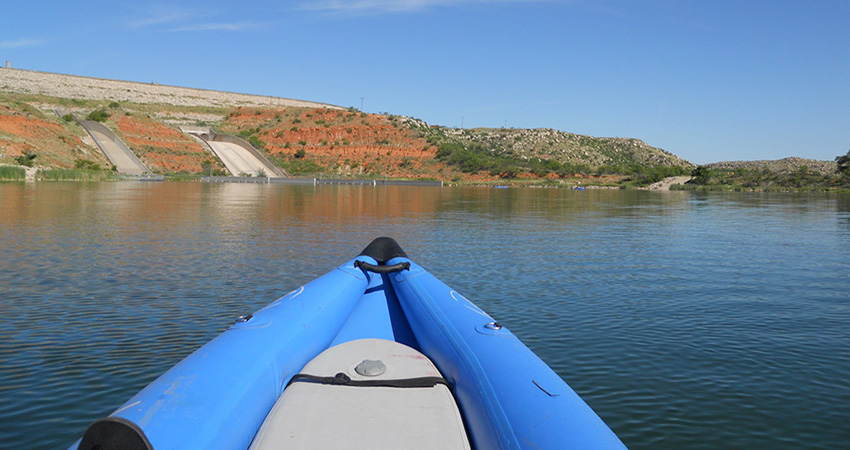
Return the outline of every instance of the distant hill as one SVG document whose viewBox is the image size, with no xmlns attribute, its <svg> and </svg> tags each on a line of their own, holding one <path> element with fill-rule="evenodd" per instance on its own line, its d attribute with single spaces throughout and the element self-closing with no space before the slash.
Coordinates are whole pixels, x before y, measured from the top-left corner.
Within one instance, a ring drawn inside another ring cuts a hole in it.
<svg viewBox="0 0 850 450">
<path fill-rule="evenodd" d="M 657 177 L 691 170 L 693 165 L 671 153 L 631 138 L 600 138 L 548 129 L 456 129 L 430 125 L 420 120 L 387 114 L 371 114 L 327 104 L 291 99 L 73 76 L 13 69 L 0 69 L 0 163 L 14 164 L 15 158 L 27 153 L 38 155 L 33 163 L 44 168 L 105 167 L 109 165 L 82 128 L 69 118 L 71 112 L 82 118 L 96 110 L 100 119 L 128 144 L 135 154 L 155 172 L 165 174 L 194 174 L 223 171 L 222 163 L 192 140 L 177 131 L 179 125 L 208 126 L 225 133 L 240 135 L 268 154 L 276 164 L 295 174 L 321 173 L 337 176 L 376 176 L 454 180 L 482 180 L 504 178 L 552 178 L 620 173 L 624 177 L 651 172 Z"/>
<path fill-rule="evenodd" d="M 797 157 L 789 157 L 777 160 L 734 161 L 719 162 L 705 165 L 710 169 L 719 169 L 732 170 L 736 169 L 759 170 L 765 170 L 775 173 L 787 173 L 798 172 L 801 167 L 806 167 L 808 171 L 827 176 L 836 174 L 838 170 L 838 164 L 834 161 L 825 161 L 801 158 Z"/>
<path fill-rule="evenodd" d="M 592 167 L 608 166 L 625 168 L 635 166 L 647 167 L 658 166 L 674 166 L 693 167 L 691 163 L 669 152 L 649 145 L 639 139 L 594 137 L 550 129 L 477 128 L 468 130 L 446 129 L 446 135 L 467 145 L 478 145 L 499 154 L 512 155 L 520 159 L 536 158 Z"/>
<path fill-rule="evenodd" d="M 779 160 L 735 161 L 720 162 L 697 167 L 692 173 L 694 175 L 688 185 L 678 187 L 685 190 L 732 190 L 796 192 L 805 191 L 835 191 L 846 192 L 850 187 L 850 173 L 839 173 L 837 161 L 823 161 L 793 157 Z"/>
</svg>

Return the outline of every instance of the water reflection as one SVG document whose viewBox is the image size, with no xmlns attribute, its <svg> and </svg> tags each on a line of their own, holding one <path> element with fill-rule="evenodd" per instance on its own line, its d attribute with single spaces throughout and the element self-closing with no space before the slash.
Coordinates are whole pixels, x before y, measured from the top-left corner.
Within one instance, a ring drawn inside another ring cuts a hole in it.
<svg viewBox="0 0 850 450">
<path fill-rule="evenodd" d="M 836 199 L 836 209 L 838 213 L 838 220 L 846 230 L 845 237 L 850 239 L 850 195 L 839 195 Z"/>
<path fill-rule="evenodd" d="M 850 402 L 850 389 L 841 382 L 850 364 L 847 280 L 850 257 L 850 201 L 847 196 L 590 190 L 317 186 L 178 183 L 0 183 L 0 314 L 9 319 L 0 334 L 0 448 L 62 447 L 78 436 L 89 422 L 109 412 L 181 358 L 217 334 L 237 316 L 251 312 L 358 253 L 374 236 L 394 236 L 413 258 L 503 322 L 569 382 L 632 448 L 807 446 L 813 441 L 837 448 L 848 440 L 843 407 Z"/>
</svg>

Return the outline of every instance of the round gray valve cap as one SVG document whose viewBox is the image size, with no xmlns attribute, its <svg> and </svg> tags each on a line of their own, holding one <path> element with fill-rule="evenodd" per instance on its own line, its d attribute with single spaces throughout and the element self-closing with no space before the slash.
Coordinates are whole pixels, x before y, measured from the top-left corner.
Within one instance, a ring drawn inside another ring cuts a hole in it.
<svg viewBox="0 0 850 450">
<path fill-rule="evenodd" d="M 372 377 L 382 375 L 386 370 L 386 366 L 382 361 L 378 360 L 364 360 L 355 367 L 355 372 L 363 376 Z"/>
</svg>

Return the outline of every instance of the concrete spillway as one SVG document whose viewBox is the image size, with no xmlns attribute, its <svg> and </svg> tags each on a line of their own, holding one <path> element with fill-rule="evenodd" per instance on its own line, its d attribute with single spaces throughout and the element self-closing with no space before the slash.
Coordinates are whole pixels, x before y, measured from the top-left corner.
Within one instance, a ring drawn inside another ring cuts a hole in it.
<svg viewBox="0 0 850 450">
<path fill-rule="evenodd" d="M 255 176 L 276 177 L 277 175 L 272 167 L 268 166 L 240 145 L 230 142 L 208 141 L 208 143 L 217 156 L 222 160 L 226 167 L 233 175 L 248 174 Z"/>
<path fill-rule="evenodd" d="M 269 177 L 274 178 L 288 176 L 285 172 L 278 168 L 259 151 L 246 141 L 240 138 L 233 136 L 217 134 L 209 128 L 181 126 L 180 130 L 194 136 L 207 145 L 212 152 L 218 157 L 233 176 Z"/>
<path fill-rule="evenodd" d="M 84 120 L 79 122 L 88 132 L 98 146 L 108 159 L 116 168 L 119 173 L 134 175 L 138 175 L 149 173 L 148 169 L 116 135 L 105 126 L 95 121 Z"/>
</svg>

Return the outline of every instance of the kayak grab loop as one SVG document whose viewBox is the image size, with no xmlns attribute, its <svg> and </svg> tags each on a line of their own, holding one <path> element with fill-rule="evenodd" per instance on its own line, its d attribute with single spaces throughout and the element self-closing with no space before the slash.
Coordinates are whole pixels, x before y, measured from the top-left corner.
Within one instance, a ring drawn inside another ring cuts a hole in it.
<svg viewBox="0 0 850 450">
<path fill-rule="evenodd" d="M 401 271 L 405 270 L 409 270 L 410 266 L 410 262 L 404 262 L 392 265 L 375 265 L 365 262 L 358 260 L 354 262 L 354 267 L 367 271 L 382 274 L 387 274 Z"/>
</svg>

